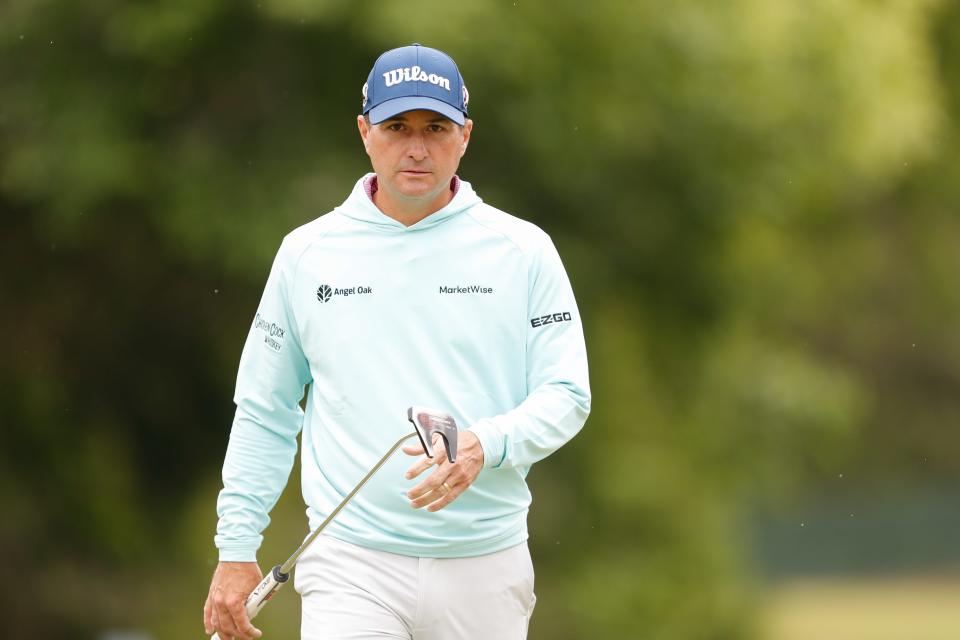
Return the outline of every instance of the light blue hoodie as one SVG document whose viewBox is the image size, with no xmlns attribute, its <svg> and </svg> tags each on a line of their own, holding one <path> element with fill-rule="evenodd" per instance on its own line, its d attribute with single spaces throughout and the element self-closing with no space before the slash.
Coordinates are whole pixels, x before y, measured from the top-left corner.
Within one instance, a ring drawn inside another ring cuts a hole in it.
<svg viewBox="0 0 960 640">
<path fill-rule="evenodd" d="M 403 475 L 415 458 L 397 452 L 326 529 L 327 534 L 362 546 L 405 555 L 428 557 L 465 557 L 498 551 L 527 540 L 526 515 L 532 498 L 524 479 L 531 465 L 569 441 L 585 423 L 590 407 L 587 363 L 580 316 L 562 263 L 549 237 L 536 226 L 484 204 L 464 181 L 448 205 L 409 228 L 380 212 L 364 190 L 364 179 L 360 180 L 342 206 L 288 234 L 280 247 L 241 357 L 235 399 L 237 408 L 223 470 L 224 487 L 219 496 L 216 543 L 222 561 L 254 561 L 271 511 L 287 481 L 297 449 L 296 437 L 302 426 L 302 489 L 312 530 L 321 522 L 398 438 L 412 430 L 405 413 L 411 404 L 450 411 L 461 428 L 469 428 L 480 438 L 486 465 L 472 485 L 453 503 L 436 513 L 412 509 L 404 493 L 427 475 L 408 481 Z M 299 406 L 308 384 L 306 412 Z"/>
</svg>

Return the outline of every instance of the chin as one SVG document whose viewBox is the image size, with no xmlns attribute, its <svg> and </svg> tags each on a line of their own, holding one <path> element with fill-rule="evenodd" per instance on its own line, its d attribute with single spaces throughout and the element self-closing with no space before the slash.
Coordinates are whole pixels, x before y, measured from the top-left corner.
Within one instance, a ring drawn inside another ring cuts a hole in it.
<svg viewBox="0 0 960 640">
<path fill-rule="evenodd" d="M 406 198 L 412 200 L 431 200 L 437 196 L 439 192 L 427 190 L 404 190 L 400 193 Z"/>
<path fill-rule="evenodd" d="M 413 184 L 408 183 L 397 186 L 398 192 L 407 197 L 412 198 L 419 198 L 430 197 L 437 194 L 440 190 L 437 185 L 432 180 L 428 183 L 424 181 L 418 181 Z"/>
</svg>

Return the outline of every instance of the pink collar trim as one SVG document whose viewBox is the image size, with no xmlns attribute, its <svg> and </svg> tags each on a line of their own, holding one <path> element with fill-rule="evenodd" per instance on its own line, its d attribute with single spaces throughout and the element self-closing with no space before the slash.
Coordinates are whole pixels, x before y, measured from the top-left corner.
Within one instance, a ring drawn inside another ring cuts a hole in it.
<svg viewBox="0 0 960 640">
<path fill-rule="evenodd" d="M 377 175 L 373 174 L 364 180 L 364 189 L 369 199 L 373 202 L 374 196 L 378 189 L 378 182 Z M 459 189 L 461 181 L 457 175 L 454 175 L 451 180 L 450 185 L 450 189 L 455 197 Z"/>
</svg>

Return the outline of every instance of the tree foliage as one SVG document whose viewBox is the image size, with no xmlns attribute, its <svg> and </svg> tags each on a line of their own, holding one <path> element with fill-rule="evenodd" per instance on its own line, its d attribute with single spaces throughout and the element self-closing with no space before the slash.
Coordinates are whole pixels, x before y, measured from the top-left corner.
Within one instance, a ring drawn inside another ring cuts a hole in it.
<svg viewBox="0 0 960 640">
<path fill-rule="evenodd" d="M 452 52 L 467 79 L 476 129 L 460 171 L 488 202 L 540 224 L 556 239 L 574 282 L 588 335 L 595 405 L 584 435 L 533 470 L 532 540 L 540 598 L 531 637 L 730 639 L 753 635 L 747 563 L 739 517 L 747 502 L 775 501 L 822 482 L 840 464 L 856 469 L 865 486 L 896 480 L 956 479 L 959 384 L 958 192 L 956 115 L 960 109 L 960 10 L 937 2 L 771 2 L 767 0 L 648 2 L 404 2 L 167 0 L 138 3 L 11 0 L 0 6 L 0 180 L 2 286 L 7 331 L 0 372 L 0 491 L 9 515 L 0 531 L 0 548 L 25 584 L 0 587 L 5 602 L 25 602 L 5 621 L 12 636 L 87 635 L 109 626 L 146 624 L 166 638 L 200 631 L 199 613 L 212 561 L 213 500 L 232 410 L 230 401 L 239 349 L 273 254 L 285 232 L 335 207 L 367 164 L 354 128 L 362 84 L 377 53 L 415 40 Z M 301 533 L 298 498 L 287 495 L 267 536 L 279 556 Z M 267 619 L 281 634 L 297 627 L 288 617 Z"/>
</svg>

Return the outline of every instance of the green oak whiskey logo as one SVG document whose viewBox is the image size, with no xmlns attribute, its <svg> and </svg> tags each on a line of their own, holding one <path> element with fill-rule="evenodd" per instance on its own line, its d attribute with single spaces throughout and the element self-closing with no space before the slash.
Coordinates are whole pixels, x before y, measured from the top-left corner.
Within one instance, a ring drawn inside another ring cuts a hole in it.
<svg viewBox="0 0 960 640">
<path fill-rule="evenodd" d="M 254 328 L 263 332 L 265 345 L 276 352 L 280 352 L 283 346 L 285 331 L 281 326 L 264 318 L 258 313 L 255 317 Z"/>
</svg>

